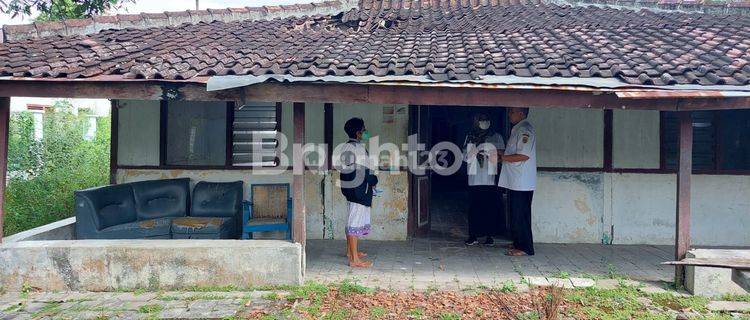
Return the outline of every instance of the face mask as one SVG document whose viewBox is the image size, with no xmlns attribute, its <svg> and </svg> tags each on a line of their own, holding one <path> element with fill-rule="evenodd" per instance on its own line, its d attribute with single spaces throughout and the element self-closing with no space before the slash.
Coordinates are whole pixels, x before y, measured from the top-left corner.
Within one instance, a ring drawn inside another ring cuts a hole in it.
<svg viewBox="0 0 750 320">
<path fill-rule="evenodd" d="M 485 130 L 487 130 L 490 126 L 490 121 L 479 121 L 478 125 L 480 129 Z"/>
<path fill-rule="evenodd" d="M 369 131 L 365 130 L 362 134 L 362 141 L 367 141 L 371 138 L 370 137 Z"/>
</svg>

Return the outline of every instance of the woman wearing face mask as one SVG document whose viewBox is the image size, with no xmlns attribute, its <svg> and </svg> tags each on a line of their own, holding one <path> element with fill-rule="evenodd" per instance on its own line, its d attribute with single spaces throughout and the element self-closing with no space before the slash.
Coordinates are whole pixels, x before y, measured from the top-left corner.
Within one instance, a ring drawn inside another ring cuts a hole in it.
<svg viewBox="0 0 750 320">
<path fill-rule="evenodd" d="M 473 127 L 465 139 L 464 160 L 467 164 L 467 170 L 469 190 L 469 211 L 468 215 L 469 237 L 465 243 L 469 245 L 477 245 L 479 237 L 486 237 L 484 245 L 494 245 L 493 236 L 501 233 L 504 228 L 504 222 L 502 210 L 502 198 L 496 183 L 496 177 L 498 173 L 497 165 L 489 161 L 489 155 L 505 149 L 504 141 L 501 135 L 493 130 L 491 121 L 486 114 L 478 114 L 474 116 Z"/>
</svg>

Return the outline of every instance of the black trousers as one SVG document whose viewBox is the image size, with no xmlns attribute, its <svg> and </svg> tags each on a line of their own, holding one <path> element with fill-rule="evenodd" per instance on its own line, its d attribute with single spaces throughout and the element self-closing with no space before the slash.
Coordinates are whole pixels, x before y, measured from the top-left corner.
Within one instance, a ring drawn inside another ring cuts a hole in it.
<svg viewBox="0 0 750 320">
<path fill-rule="evenodd" d="M 477 237 L 501 235 L 505 233 L 505 218 L 503 202 L 499 187 L 495 186 L 469 186 L 468 190 L 469 200 L 469 212 L 468 216 L 469 234 L 470 237 Z"/>
<path fill-rule="evenodd" d="M 533 191 L 520 191 L 508 190 L 508 196 L 510 215 L 511 232 L 514 248 L 525 252 L 529 255 L 534 255 L 532 228 L 531 219 L 531 207 L 533 196 Z"/>
</svg>

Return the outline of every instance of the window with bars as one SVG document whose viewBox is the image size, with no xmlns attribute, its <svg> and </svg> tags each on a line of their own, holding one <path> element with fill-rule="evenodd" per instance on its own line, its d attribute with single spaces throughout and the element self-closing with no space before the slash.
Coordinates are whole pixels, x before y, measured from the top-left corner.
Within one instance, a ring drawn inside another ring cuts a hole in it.
<svg viewBox="0 0 750 320">
<path fill-rule="evenodd" d="M 281 128 L 280 108 L 275 104 L 250 104 L 238 105 L 234 108 L 232 132 L 232 166 L 265 167 L 272 167 L 277 165 L 279 155 L 277 150 Z"/>
</svg>

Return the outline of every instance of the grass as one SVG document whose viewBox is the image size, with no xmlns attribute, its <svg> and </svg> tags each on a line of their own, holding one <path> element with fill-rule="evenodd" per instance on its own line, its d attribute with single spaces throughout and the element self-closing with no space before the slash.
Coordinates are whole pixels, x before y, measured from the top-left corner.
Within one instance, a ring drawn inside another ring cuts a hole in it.
<svg viewBox="0 0 750 320">
<path fill-rule="evenodd" d="M 157 314 L 163 310 L 163 306 L 162 305 L 154 304 L 150 304 L 148 305 L 144 305 L 140 307 L 139 307 L 138 311 L 139 313 L 148 314 Z"/>
<path fill-rule="evenodd" d="M 8 313 L 15 312 L 20 312 L 24 310 L 25 305 L 24 303 L 20 303 L 18 304 L 12 305 L 8 307 L 1 311 Z"/>
<path fill-rule="evenodd" d="M 372 307 L 370 310 L 370 319 L 379 319 L 385 316 L 387 312 L 387 311 L 385 308 L 381 307 Z"/>
<path fill-rule="evenodd" d="M 62 303 L 58 302 L 48 302 L 38 311 L 33 314 L 32 317 L 35 318 L 42 317 L 40 316 L 51 314 L 55 314 Z"/>
<path fill-rule="evenodd" d="M 460 320 L 462 316 L 456 313 L 449 312 L 447 313 L 441 313 L 438 317 L 438 319 L 443 320 Z"/>
<path fill-rule="evenodd" d="M 413 309 L 408 312 L 408 316 L 417 319 L 422 319 L 424 316 L 424 310 L 420 309 Z"/>
<path fill-rule="evenodd" d="M 557 278 L 564 279 L 569 279 L 571 274 L 565 271 L 560 271 L 555 275 Z"/>
<path fill-rule="evenodd" d="M 279 297 L 278 293 L 274 292 L 273 292 L 262 295 L 264 296 L 261 297 L 266 300 L 278 300 L 279 298 Z"/>
<path fill-rule="evenodd" d="M 360 294 L 370 293 L 373 292 L 373 289 L 363 286 L 349 280 L 344 280 L 339 284 L 338 289 L 339 293 L 343 295 Z"/>
<path fill-rule="evenodd" d="M 750 294 L 726 294 L 722 296 L 721 295 L 721 300 L 728 301 L 750 302 Z"/>
<path fill-rule="evenodd" d="M 662 293 L 655 293 L 647 295 L 648 297 L 652 299 L 655 304 L 674 310 L 681 310 L 688 309 L 703 313 L 707 312 L 707 306 L 709 299 L 703 297 L 695 296 L 678 297 L 668 292 Z"/>
<path fill-rule="evenodd" d="M 505 293 L 513 293 L 517 292 L 517 288 L 514 282 L 508 280 L 504 282 L 499 290 L 500 292 Z"/>
</svg>

